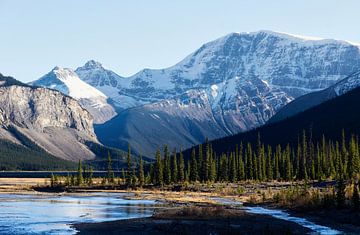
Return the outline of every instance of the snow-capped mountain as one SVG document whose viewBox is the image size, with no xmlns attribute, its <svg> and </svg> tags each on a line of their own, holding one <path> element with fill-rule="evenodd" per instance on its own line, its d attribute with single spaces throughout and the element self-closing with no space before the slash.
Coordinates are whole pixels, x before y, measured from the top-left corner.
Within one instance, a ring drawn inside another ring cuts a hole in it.
<svg viewBox="0 0 360 235">
<path fill-rule="evenodd" d="M 272 87 L 278 88 L 295 98 L 304 94 L 329 87 L 337 81 L 359 68 L 360 62 L 359 46 L 348 42 L 329 39 L 320 39 L 304 37 L 268 31 L 260 31 L 251 33 L 233 33 L 203 45 L 196 51 L 177 64 L 169 68 L 156 70 L 145 69 L 127 79 L 119 76 L 109 76 L 110 71 L 96 66 L 85 66 L 76 70 L 81 79 L 96 87 L 114 100 L 118 100 L 118 106 L 127 108 L 132 105 L 137 106 L 142 103 L 150 103 L 180 95 L 190 89 L 206 88 L 237 77 L 244 79 L 251 77 L 255 77 L 266 82 Z M 107 82 L 108 76 L 112 78 L 111 82 Z M 111 87 L 111 92 L 105 91 Z M 88 76 L 93 74 L 97 76 Z"/>
<path fill-rule="evenodd" d="M 295 115 L 325 102 L 338 96 L 340 96 L 360 86 L 360 70 L 353 73 L 326 89 L 308 94 L 307 94 L 296 99 L 278 111 L 268 122 L 270 123 L 277 122 Z"/>
<path fill-rule="evenodd" d="M 112 103 L 116 109 L 120 109 L 120 110 L 138 106 L 145 103 L 136 98 L 134 98 L 130 95 L 125 95 L 121 93 L 121 88 L 130 85 L 126 83 L 131 81 L 130 79 L 121 77 L 114 72 L 103 67 L 102 64 L 93 60 L 90 60 L 83 66 L 76 69 L 75 71 L 80 78 L 84 81 L 102 92 L 107 96 L 111 98 Z"/>
<path fill-rule="evenodd" d="M 54 89 L 59 91 L 79 101 L 82 106 L 90 112 L 94 119 L 94 123 L 103 123 L 107 121 L 116 115 L 114 108 L 107 102 L 108 97 L 100 91 L 81 80 L 78 76 L 73 70 L 65 68 L 55 67 L 52 71 L 35 81 L 31 82 L 31 86 L 32 85 Z"/>
<path fill-rule="evenodd" d="M 262 125 L 281 108 L 292 100 L 305 94 L 326 89 L 341 79 L 360 68 L 360 52 L 359 45 L 344 41 L 306 37 L 268 31 L 260 31 L 249 33 L 233 33 L 203 45 L 196 51 L 174 66 L 164 69 L 145 69 L 128 78 L 112 76 L 115 81 L 106 83 L 108 70 L 85 66 L 76 70 L 80 78 L 101 90 L 111 98 L 117 101 L 117 106 L 122 108 L 137 107 L 123 112 L 118 117 L 101 126 L 95 128 L 102 142 L 116 146 L 121 146 L 122 142 L 135 142 L 135 138 L 140 139 L 139 148 L 149 145 L 155 134 L 158 144 L 168 144 L 172 147 L 186 147 L 204 141 L 205 137 L 216 138 L 253 128 Z M 117 125 L 125 128 L 116 132 L 116 136 L 108 137 L 102 134 L 106 128 L 114 128 Z M 96 71 L 97 76 L 84 76 L 92 73 Z M 142 130 L 143 136 L 136 134 L 137 130 Z M 155 132 L 162 133 L 162 130 L 169 130 L 159 136 Z M 129 129 L 124 126 L 124 122 L 129 124 Z M 157 145 L 152 142 L 153 147 Z"/>
</svg>

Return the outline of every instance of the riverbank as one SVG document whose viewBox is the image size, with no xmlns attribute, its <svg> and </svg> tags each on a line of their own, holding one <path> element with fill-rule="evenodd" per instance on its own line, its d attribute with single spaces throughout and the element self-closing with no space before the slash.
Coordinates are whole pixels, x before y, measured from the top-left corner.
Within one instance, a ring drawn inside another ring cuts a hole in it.
<svg viewBox="0 0 360 235">
<path fill-rule="evenodd" d="M 230 208 L 225 206 L 195 205 L 188 205 L 159 210 L 155 212 L 153 216 L 148 218 L 122 220 L 98 223 L 88 223 L 74 224 L 73 226 L 78 232 L 78 234 L 198 234 L 288 234 L 304 234 L 312 231 L 295 223 L 273 218 L 274 217 L 263 215 L 257 215 L 249 213 L 241 209 Z"/>
<path fill-rule="evenodd" d="M 282 206 L 276 203 L 245 203 L 244 206 L 249 207 L 261 207 L 269 209 L 280 210 L 285 212 L 292 216 L 306 219 L 320 225 L 329 227 L 342 232 L 345 234 L 360 234 L 360 212 L 350 209 L 342 208 L 344 209 L 331 208 L 313 209 L 307 208 L 306 210 L 301 208 Z"/>
<path fill-rule="evenodd" d="M 340 210 L 328 208 L 324 208 L 315 210 L 308 209 L 304 210 L 297 208 L 281 205 L 276 203 L 262 202 L 265 198 L 270 198 L 277 193 L 285 190 L 290 187 L 294 187 L 294 183 L 280 182 L 266 182 L 262 183 L 250 182 L 244 182 L 237 184 L 224 184 L 218 183 L 210 185 L 202 184 L 185 185 L 160 188 L 153 187 L 133 189 L 121 189 L 121 186 L 105 186 L 98 184 L 92 187 L 72 187 L 67 191 L 51 191 L 45 192 L 41 190 L 50 188 L 44 185 L 45 179 L 0 179 L 0 193 L 4 192 L 16 194 L 22 193 L 27 194 L 42 194 L 40 193 L 52 194 L 56 193 L 57 196 L 63 196 L 77 194 L 91 195 L 94 193 L 122 193 L 125 199 L 134 200 L 154 200 L 166 205 L 169 213 L 172 209 L 177 210 L 188 207 L 194 208 L 194 211 L 200 211 L 195 208 L 210 207 L 215 207 L 219 204 L 219 200 L 213 200 L 217 198 L 225 199 L 233 204 L 238 204 L 244 202 L 245 206 L 260 206 L 267 208 L 286 211 L 292 216 L 304 218 L 317 224 L 325 226 L 349 233 L 356 234 L 360 234 L 360 218 L 359 213 L 349 210 Z M 269 218 L 263 219 L 264 215 L 255 215 L 247 212 L 240 208 L 232 208 L 231 217 L 225 215 L 215 218 L 201 218 L 201 213 L 197 213 L 196 216 L 188 214 L 182 217 L 174 216 L 174 214 L 167 214 L 160 218 L 157 211 L 157 216 L 145 219 L 138 223 L 145 223 L 149 231 L 153 230 L 152 226 L 160 227 L 164 226 L 165 231 L 167 226 L 172 227 L 176 225 L 185 227 L 189 224 L 193 225 L 198 224 L 205 227 L 213 228 L 215 226 L 220 231 L 225 231 L 227 226 L 225 222 L 229 220 L 232 225 L 247 228 L 249 232 L 256 228 L 248 227 L 251 221 L 255 220 L 255 224 L 263 229 L 269 229 L 267 226 L 259 225 L 260 221 L 268 224 L 271 230 L 273 223 L 267 221 L 276 220 L 275 224 L 281 223 L 276 218 L 269 216 L 264 216 Z M 102 223 L 97 223 L 93 225 L 88 224 L 80 229 L 95 229 L 94 225 L 102 227 Z M 314 184 L 313 187 L 317 187 L 321 189 L 328 186 L 331 182 L 323 184 Z M 213 224 L 216 220 L 221 221 L 218 228 Z M 111 223 L 127 223 L 125 222 L 109 222 L 108 226 L 111 227 Z M 237 214 L 233 211 L 241 211 L 241 214 Z M 257 222 L 256 218 L 262 218 Z M 209 211 L 204 211 L 207 215 Z M 153 221 L 153 225 L 148 221 Z M 40 189 L 40 191 L 33 190 Z"/>
</svg>

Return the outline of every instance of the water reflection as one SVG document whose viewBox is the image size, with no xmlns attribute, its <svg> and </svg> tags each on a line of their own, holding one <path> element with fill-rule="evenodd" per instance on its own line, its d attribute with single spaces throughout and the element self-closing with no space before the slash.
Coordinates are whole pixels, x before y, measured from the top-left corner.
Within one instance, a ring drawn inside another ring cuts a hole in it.
<svg viewBox="0 0 360 235">
<path fill-rule="evenodd" d="M 125 194 L 107 193 L 97 193 L 89 195 L 83 194 L 56 196 L 50 195 L 24 195 L 0 194 L 0 234 L 37 234 L 41 233 L 52 234 L 67 234 L 76 232 L 67 224 L 79 222 L 96 222 L 123 219 L 151 216 L 156 203 L 152 200 L 128 200 L 124 199 Z"/>
</svg>

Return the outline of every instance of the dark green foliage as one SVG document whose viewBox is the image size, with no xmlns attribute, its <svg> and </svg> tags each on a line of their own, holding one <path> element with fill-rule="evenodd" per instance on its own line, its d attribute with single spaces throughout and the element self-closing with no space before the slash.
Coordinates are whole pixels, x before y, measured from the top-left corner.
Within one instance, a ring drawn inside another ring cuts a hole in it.
<svg viewBox="0 0 360 235">
<path fill-rule="evenodd" d="M 167 146 L 165 146 L 164 149 L 164 160 L 163 169 L 164 177 L 163 175 L 164 183 L 166 184 L 170 184 L 171 182 L 171 169 L 170 154 Z"/>
<path fill-rule="evenodd" d="M 174 149 L 174 150 L 171 163 L 171 179 L 173 183 L 177 183 L 178 181 L 178 175 L 177 156 L 176 149 Z"/>
<path fill-rule="evenodd" d="M 87 164 L 93 166 L 95 169 L 100 170 L 107 170 L 108 166 L 108 160 L 107 158 L 109 153 L 111 155 L 112 161 L 113 170 L 118 171 L 127 166 L 126 158 L 127 154 L 126 152 L 113 148 L 98 144 L 99 143 L 89 142 L 84 143 L 89 147 L 89 148 L 96 156 L 95 160 L 86 161 Z"/>
<path fill-rule="evenodd" d="M 216 181 L 225 182 L 236 182 L 240 180 L 248 180 L 269 181 L 273 180 L 284 181 L 302 180 L 306 181 L 311 180 L 334 179 L 338 178 L 349 179 L 353 176 L 359 174 L 358 164 L 359 154 L 358 148 L 359 148 L 358 138 L 353 137 L 349 138 L 349 142 L 344 141 L 342 149 L 340 152 L 338 142 L 331 141 L 323 137 L 320 143 L 311 141 L 307 136 L 306 132 L 303 132 L 301 141 L 296 147 L 289 144 L 283 149 L 281 145 L 277 145 L 275 152 L 269 144 L 265 149 L 265 144 L 258 139 L 255 152 L 251 143 L 247 143 L 244 149 L 240 143 L 240 150 L 237 146 L 234 152 L 223 153 L 219 155 L 215 154 L 210 144 L 206 144 L 206 152 L 203 158 L 202 166 L 199 170 L 195 148 L 192 149 L 191 155 L 187 162 L 184 162 L 182 151 L 177 164 L 176 162 L 179 182 L 187 181 L 194 182 L 198 180 L 205 182 L 212 182 Z M 170 181 L 169 176 L 174 167 L 170 167 L 170 158 L 165 150 L 165 159 L 161 160 L 160 154 L 158 151 L 154 167 L 156 176 L 161 169 L 163 178 L 155 178 L 156 184 L 165 184 L 176 183 L 176 181 Z M 344 172 L 350 172 L 348 175 Z"/>
<path fill-rule="evenodd" d="M 190 174 L 189 179 L 194 182 L 198 180 L 198 169 L 197 167 L 196 152 L 194 148 L 192 151 L 192 153 L 190 161 Z"/>
<path fill-rule="evenodd" d="M 185 164 L 183 154 L 180 150 L 179 161 L 178 166 L 178 170 L 179 178 L 178 176 L 179 182 L 184 182 L 185 180 Z"/>
<path fill-rule="evenodd" d="M 11 142 L 6 140 L 0 140 L 0 170 L 27 170 L 31 171 L 46 170 L 76 170 L 76 163 L 60 159 L 46 152 L 25 136 L 23 135 L 14 128 L 9 127 L 9 131 L 11 131 L 21 142 L 22 146 Z"/>
<path fill-rule="evenodd" d="M 154 184 L 157 185 L 163 185 L 163 164 L 162 162 L 160 150 L 157 150 L 156 153 L 156 160 L 154 168 Z"/>
<path fill-rule="evenodd" d="M 345 133 L 351 133 L 355 135 L 360 134 L 360 101 L 360 88 L 357 88 L 341 96 L 317 106 L 297 115 L 277 123 L 268 124 L 250 131 L 211 141 L 212 149 L 218 153 L 225 153 L 235 151 L 236 146 L 240 143 L 245 143 L 249 142 L 253 144 L 257 143 L 258 135 L 260 134 L 262 142 L 275 148 L 279 143 L 283 148 L 288 144 L 293 147 L 297 145 L 299 137 L 301 143 L 303 130 L 306 130 L 314 143 L 319 142 L 324 134 L 328 139 L 337 140 L 341 140 L 341 132 L 344 128 Z M 191 155 L 191 150 L 187 150 L 183 154 L 188 157 Z"/>
<path fill-rule="evenodd" d="M 127 162 L 126 179 L 126 185 L 130 186 L 131 185 L 132 175 L 132 167 L 131 152 L 131 148 L 129 143 L 128 145 L 128 149 L 127 158 L 126 162 Z"/>
<path fill-rule="evenodd" d="M 122 168 L 121 173 L 121 177 L 123 184 L 126 180 L 126 174 L 124 168 Z"/>
<path fill-rule="evenodd" d="M 138 175 L 139 182 L 139 186 L 142 187 L 144 185 L 145 181 L 145 177 L 144 173 L 143 162 L 142 157 L 140 157 L 139 162 L 138 168 L 138 172 L 139 176 Z"/>
<path fill-rule="evenodd" d="M 231 152 L 230 157 L 229 174 L 229 180 L 232 182 L 236 182 L 237 180 L 236 163 L 234 155 Z"/>
</svg>

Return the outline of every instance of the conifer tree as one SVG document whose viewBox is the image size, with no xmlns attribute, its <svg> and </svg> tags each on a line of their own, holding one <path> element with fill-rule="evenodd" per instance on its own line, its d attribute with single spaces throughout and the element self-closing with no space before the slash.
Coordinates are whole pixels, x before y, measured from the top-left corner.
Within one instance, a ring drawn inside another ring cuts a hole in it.
<svg viewBox="0 0 360 235">
<path fill-rule="evenodd" d="M 216 170 L 216 158 L 217 157 L 213 156 L 212 155 L 210 163 L 209 176 L 209 181 L 213 182 L 216 181 L 217 177 Z"/>
<path fill-rule="evenodd" d="M 267 158 L 266 164 L 267 176 L 268 180 L 273 180 L 273 174 L 274 170 L 272 162 L 273 161 L 272 158 L 272 149 L 270 145 L 269 145 L 267 149 L 267 154 L 266 158 Z"/>
<path fill-rule="evenodd" d="M 279 180 L 281 176 L 280 173 L 280 165 L 281 151 L 282 153 L 281 146 L 279 145 L 276 147 L 276 151 L 274 157 L 274 179 Z"/>
<path fill-rule="evenodd" d="M 244 180 L 245 178 L 244 166 L 243 155 L 243 144 L 241 141 L 240 146 L 240 148 L 239 149 L 237 144 L 236 147 L 236 156 L 237 162 L 236 160 L 237 168 L 237 179 L 240 180 Z"/>
<path fill-rule="evenodd" d="M 236 166 L 235 157 L 234 159 L 234 155 L 232 152 L 230 155 L 230 175 L 229 173 L 230 179 L 228 179 L 232 182 L 236 182 L 237 180 Z"/>
<path fill-rule="evenodd" d="M 144 169 L 143 164 L 142 156 L 140 156 L 139 161 L 139 167 L 138 171 L 139 177 L 138 176 L 139 182 L 139 186 L 142 187 L 144 185 L 145 181 Z"/>
<path fill-rule="evenodd" d="M 261 181 L 263 180 L 263 168 L 262 168 L 264 153 L 262 147 L 260 135 L 260 133 L 258 133 L 257 146 L 257 160 L 256 158 L 257 163 L 256 166 L 257 176 L 256 178 Z"/>
<path fill-rule="evenodd" d="M 202 171 L 203 167 L 202 165 L 204 156 L 203 158 L 203 147 L 201 143 L 198 148 L 198 153 L 197 164 L 197 168 L 199 172 L 198 175 L 200 181 L 203 181 L 203 176 Z"/>
<path fill-rule="evenodd" d="M 161 156 L 161 155 L 159 148 L 156 152 L 156 160 L 154 170 L 155 180 L 155 184 L 158 185 L 162 186 L 164 184 L 163 179 L 163 166 Z"/>
<path fill-rule="evenodd" d="M 178 171 L 179 175 L 178 179 L 179 177 L 179 182 L 184 182 L 185 178 L 185 166 L 183 154 L 181 150 L 180 151 L 179 158 Z"/>
<path fill-rule="evenodd" d="M 131 185 L 132 175 L 132 166 L 131 162 L 132 164 L 131 155 L 131 148 L 129 143 L 128 145 L 127 161 L 127 165 L 126 180 L 126 185 L 129 186 Z"/>
<path fill-rule="evenodd" d="M 124 184 L 126 180 L 126 176 L 124 168 L 122 168 L 121 175 L 122 181 Z"/>
<path fill-rule="evenodd" d="M 247 168 L 246 171 L 247 179 L 253 179 L 253 159 L 252 159 L 253 157 L 252 148 L 250 143 L 248 143 L 247 146 L 247 148 L 245 152 L 246 153 L 245 158 L 246 156 L 246 164 L 247 162 L 246 167 Z"/>
<path fill-rule="evenodd" d="M 164 177 L 164 183 L 167 185 L 171 183 L 171 173 L 170 164 L 171 166 L 170 159 L 170 154 L 167 146 L 165 144 L 164 151 L 164 171 L 163 169 Z"/>
<path fill-rule="evenodd" d="M 290 156 L 291 153 L 290 152 L 290 147 L 288 144 L 285 151 L 285 160 L 284 158 L 285 165 L 284 163 L 285 167 L 285 180 L 290 181 L 292 178 L 291 161 Z"/>
<path fill-rule="evenodd" d="M 342 131 L 342 135 L 341 150 L 341 154 L 342 168 L 343 166 L 342 173 L 344 175 L 349 175 L 348 172 L 348 153 L 346 145 L 345 131 L 343 129 Z"/>
<path fill-rule="evenodd" d="M 210 144 L 207 138 L 206 141 L 206 150 L 204 158 L 202 162 L 201 178 L 203 182 L 209 181 L 208 180 L 209 173 L 210 163 L 209 165 L 210 159 Z"/>
<path fill-rule="evenodd" d="M 177 156 L 176 149 L 174 149 L 172 158 L 171 173 L 172 175 L 171 176 L 172 182 L 177 183 L 178 181 L 178 171 L 177 160 Z"/>
<path fill-rule="evenodd" d="M 354 178 L 359 172 L 360 165 L 359 158 L 358 145 L 354 136 L 352 136 L 350 140 L 349 146 L 349 150 L 348 159 L 349 157 L 348 164 L 348 170 L 349 178 Z"/>
<path fill-rule="evenodd" d="M 308 178 L 307 170 L 306 169 L 308 150 L 308 145 L 306 135 L 305 129 L 303 132 L 302 145 L 302 149 L 301 154 L 302 152 L 301 163 L 301 179 L 303 179 L 307 180 Z"/>
<path fill-rule="evenodd" d="M 198 179 L 198 172 L 197 165 L 196 154 L 195 149 L 192 149 L 192 152 L 190 162 L 190 173 L 189 180 L 193 182 L 197 181 Z"/>
<path fill-rule="evenodd" d="M 245 174 L 245 167 L 244 162 L 242 158 L 242 143 L 241 145 L 239 155 L 239 169 L 238 180 L 244 180 L 246 179 Z"/>
<path fill-rule="evenodd" d="M 132 187 L 136 187 L 137 181 L 136 173 L 135 172 L 135 168 L 132 168 L 131 181 L 131 185 Z"/>
<path fill-rule="evenodd" d="M 228 165 L 227 156 L 224 154 L 223 154 L 220 160 L 220 162 L 219 177 L 220 181 L 224 182 L 228 180 Z"/>
<path fill-rule="evenodd" d="M 151 183 L 155 185 L 156 185 L 156 180 L 155 173 L 154 164 L 151 164 L 150 167 L 148 174 L 149 174 L 149 182 L 147 183 Z"/>
</svg>

